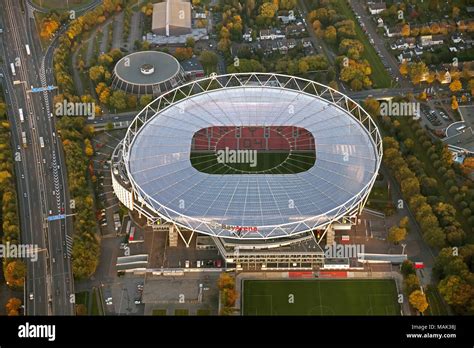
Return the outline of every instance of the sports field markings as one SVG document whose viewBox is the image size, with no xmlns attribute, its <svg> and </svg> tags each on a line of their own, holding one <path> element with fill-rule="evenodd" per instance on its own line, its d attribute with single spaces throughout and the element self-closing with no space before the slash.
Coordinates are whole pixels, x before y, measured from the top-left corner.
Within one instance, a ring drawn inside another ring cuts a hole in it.
<svg viewBox="0 0 474 348">
<path fill-rule="evenodd" d="M 390 294 L 386 293 L 381 293 L 383 294 L 369 294 L 368 296 L 369 298 L 369 302 L 370 306 L 368 312 L 371 312 L 372 314 L 381 315 L 378 313 L 374 313 L 373 308 L 382 308 L 382 306 L 378 306 L 376 298 L 379 297 L 389 299 L 386 301 L 382 301 L 385 302 L 390 302 Z M 394 315 L 395 313 L 395 309 L 393 305 L 386 305 L 383 307 L 386 315 Z M 391 308 L 391 313 L 387 312 L 388 308 Z M 374 299 L 375 304 L 372 303 L 372 299 Z"/>
<path fill-rule="evenodd" d="M 352 310 L 347 313 L 346 309 L 338 307 L 334 301 L 334 295 L 330 287 L 326 289 L 326 284 L 333 283 L 338 283 L 342 287 L 356 282 L 363 287 L 366 286 L 369 293 L 361 294 L 356 298 L 352 298 L 352 302 L 357 302 L 358 309 L 355 311 L 361 315 L 398 315 L 396 300 L 392 298 L 396 292 L 395 288 L 387 287 L 386 284 L 394 279 L 379 279 L 375 280 L 365 279 L 358 280 L 350 279 L 334 279 L 330 280 L 316 280 L 312 291 L 312 302 L 310 299 L 306 302 L 301 296 L 306 297 L 311 293 L 301 294 L 292 292 L 291 286 L 287 289 L 294 295 L 297 302 L 296 308 L 277 301 L 274 309 L 273 300 L 273 296 L 277 295 L 279 300 L 279 293 L 268 293 L 273 291 L 271 286 L 264 289 L 265 294 L 249 294 L 248 301 L 250 305 L 244 314 L 249 315 L 278 315 L 281 309 L 288 315 L 293 315 L 299 313 L 298 315 L 345 315 L 353 315 Z M 281 282 L 294 284 L 312 282 L 312 280 L 303 279 L 299 280 L 281 281 Z M 253 286 L 249 292 L 258 291 L 258 286 L 254 290 Z M 382 288 L 377 288 L 383 284 L 386 285 Z M 327 302 L 322 299 L 328 296 Z M 324 295 L 321 288 L 325 289 Z M 313 291 L 320 292 L 316 295 Z M 285 297 L 289 293 L 285 292 Z"/>
<path fill-rule="evenodd" d="M 271 298 L 270 299 L 270 314 L 268 315 L 273 315 L 273 295 L 269 294 L 253 294 L 255 295 L 250 295 L 250 298 L 248 299 L 251 299 L 255 297 Z M 257 307 L 254 308 L 256 308 L 255 312 L 257 313 L 258 312 Z M 264 302 L 262 303 L 267 303 L 265 302 Z M 258 304 L 258 301 L 257 302 Z M 260 306 L 261 308 L 261 305 Z"/>
<path fill-rule="evenodd" d="M 325 306 L 319 305 L 321 306 L 316 306 L 309 309 L 307 315 L 321 315 L 319 316 L 328 315 L 336 315 L 334 310 L 329 306 Z M 326 308 L 326 312 L 325 310 Z"/>
</svg>

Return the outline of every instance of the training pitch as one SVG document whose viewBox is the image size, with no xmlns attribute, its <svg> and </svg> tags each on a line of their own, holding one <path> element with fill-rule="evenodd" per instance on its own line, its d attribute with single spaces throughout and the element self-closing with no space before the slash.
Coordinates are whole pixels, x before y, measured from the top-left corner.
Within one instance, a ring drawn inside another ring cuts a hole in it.
<svg viewBox="0 0 474 348">
<path fill-rule="evenodd" d="M 273 280 L 269 281 L 251 280 L 244 280 L 243 289 L 243 301 L 242 305 L 243 315 L 380 315 L 400 315 L 400 309 L 397 299 L 396 283 L 392 280 L 367 280 L 339 279 L 337 280 Z"/>
</svg>

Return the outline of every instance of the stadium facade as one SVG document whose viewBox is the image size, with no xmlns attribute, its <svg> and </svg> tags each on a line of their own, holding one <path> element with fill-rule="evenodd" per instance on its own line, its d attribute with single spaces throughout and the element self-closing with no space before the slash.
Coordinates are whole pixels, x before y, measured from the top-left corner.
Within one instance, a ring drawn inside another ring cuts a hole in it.
<svg viewBox="0 0 474 348">
<path fill-rule="evenodd" d="M 158 97 L 138 114 L 130 126 L 123 140 L 114 151 L 112 161 L 112 183 L 117 197 L 127 208 L 146 218 L 151 227 L 169 232 L 170 244 L 180 237 L 186 242 L 181 231 L 210 236 L 227 262 L 239 268 L 278 269 L 313 269 L 323 263 L 324 254 L 320 244 L 333 244 L 335 230 L 350 228 L 363 208 L 378 173 L 382 156 L 382 143 L 379 131 L 367 112 L 351 99 L 335 90 L 312 81 L 291 76 L 265 73 L 245 73 L 213 76 L 182 85 Z M 247 155 L 253 150 L 259 162 L 246 164 L 237 161 L 239 155 Z M 223 163 L 223 158 L 234 159 L 233 163 Z"/>
</svg>

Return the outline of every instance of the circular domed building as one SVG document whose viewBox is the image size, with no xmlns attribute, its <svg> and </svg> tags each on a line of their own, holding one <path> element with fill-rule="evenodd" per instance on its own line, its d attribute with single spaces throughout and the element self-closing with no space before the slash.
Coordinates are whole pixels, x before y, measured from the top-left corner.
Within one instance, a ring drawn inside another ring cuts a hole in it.
<svg viewBox="0 0 474 348">
<path fill-rule="evenodd" d="M 156 96 L 166 92 L 176 87 L 185 81 L 185 74 L 179 62 L 172 56 L 164 52 L 152 51 L 143 51 L 130 54 L 124 57 L 118 61 L 114 69 L 113 80 L 112 84 L 113 88 L 120 89 L 130 94 L 143 95 L 147 94 Z"/>
</svg>

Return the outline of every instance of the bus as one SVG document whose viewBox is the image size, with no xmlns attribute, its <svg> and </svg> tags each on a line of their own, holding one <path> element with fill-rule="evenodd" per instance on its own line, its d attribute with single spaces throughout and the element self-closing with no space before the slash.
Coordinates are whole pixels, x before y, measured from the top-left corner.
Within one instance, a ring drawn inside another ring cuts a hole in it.
<svg viewBox="0 0 474 348">
<path fill-rule="evenodd" d="M 25 45 L 25 46 L 27 54 L 27 55 L 31 55 L 30 48 L 28 44 Z"/>
<path fill-rule="evenodd" d="M 23 123 L 24 121 L 23 109 L 21 107 L 19 110 L 19 114 L 20 122 Z"/>
<path fill-rule="evenodd" d="M 22 143 L 24 148 L 28 147 L 27 146 L 27 141 L 26 132 L 23 131 L 22 134 Z"/>
<path fill-rule="evenodd" d="M 43 137 L 40 137 L 39 139 L 41 148 L 44 148 L 44 142 Z"/>
<path fill-rule="evenodd" d="M 13 63 L 10 63 L 10 66 L 12 73 L 13 76 L 16 76 L 16 72 L 15 67 Z"/>
</svg>

